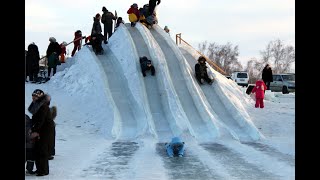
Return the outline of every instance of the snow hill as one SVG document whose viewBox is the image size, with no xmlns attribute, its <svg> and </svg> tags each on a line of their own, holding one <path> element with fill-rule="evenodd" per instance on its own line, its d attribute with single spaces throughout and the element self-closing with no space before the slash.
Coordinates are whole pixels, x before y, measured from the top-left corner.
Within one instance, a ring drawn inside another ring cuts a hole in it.
<svg viewBox="0 0 320 180">
<path fill-rule="evenodd" d="M 105 55 L 95 55 L 90 46 L 85 46 L 64 64 L 58 66 L 57 73 L 46 84 L 26 84 L 25 100 L 26 114 L 30 115 L 27 109 L 31 101 L 30 95 L 34 89 L 39 88 L 52 95 L 52 105 L 58 106 L 56 146 L 56 156 L 50 163 L 50 175 L 43 178 L 52 179 L 116 179 L 122 180 L 133 179 L 180 179 L 280 179 L 290 180 L 295 178 L 294 145 L 294 104 L 278 103 L 273 93 L 266 93 L 266 107 L 262 109 L 253 108 L 254 102 L 236 83 L 209 67 L 209 73 L 215 80 L 212 85 L 206 84 L 199 86 L 194 75 L 194 66 L 199 56 L 194 50 L 186 46 L 178 46 L 163 29 L 156 25 L 150 30 L 138 22 L 134 28 L 127 24 L 121 24 L 111 37 L 107 45 L 103 45 Z M 182 158 L 167 158 L 163 144 L 170 141 L 173 136 L 180 136 L 186 146 L 186 156 Z M 142 55 L 151 59 L 157 73 L 153 77 L 148 71 L 146 77 L 142 76 L 139 59 Z M 291 94 L 285 97 L 291 102 L 295 95 Z M 35 176 L 26 176 L 27 180 Z M 251 120 L 252 116 L 256 124 Z"/>
</svg>

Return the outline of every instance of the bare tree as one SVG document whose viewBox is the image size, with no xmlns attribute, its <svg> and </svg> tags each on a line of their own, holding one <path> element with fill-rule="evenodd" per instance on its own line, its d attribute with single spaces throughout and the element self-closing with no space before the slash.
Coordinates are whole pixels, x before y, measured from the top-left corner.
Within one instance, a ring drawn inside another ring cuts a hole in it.
<svg viewBox="0 0 320 180">
<path fill-rule="evenodd" d="M 238 57 L 239 53 L 238 46 L 232 47 L 232 45 L 229 41 L 226 45 L 219 45 L 216 43 L 209 43 L 209 46 L 206 40 L 205 42 L 201 43 L 198 45 L 199 51 L 203 54 L 204 54 L 215 63 L 228 74 L 231 74 L 233 71 L 238 70 L 242 70 L 242 66 L 240 62 L 238 61 Z"/>
<path fill-rule="evenodd" d="M 270 62 L 274 65 L 273 68 L 273 72 L 276 73 L 285 73 L 290 71 L 291 64 L 295 62 L 295 49 L 293 46 L 289 45 L 284 45 L 282 41 L 280 39 L 276 39 L 278 40 L 270 41 L 265 50 L 261 52 L 262 57 L 262 61 L 265 65 L 266 64 Z"/>
</svg>

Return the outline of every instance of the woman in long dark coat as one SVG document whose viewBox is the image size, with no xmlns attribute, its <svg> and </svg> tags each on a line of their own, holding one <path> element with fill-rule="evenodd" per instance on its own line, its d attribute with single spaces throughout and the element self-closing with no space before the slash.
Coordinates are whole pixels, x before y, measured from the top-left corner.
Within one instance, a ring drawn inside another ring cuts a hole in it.
<svg viewBox="0 0 320 180">
<path fill-rule="evenodd" d="M 273 77 L 272 70 L 269 64 L 266 64 L 266 65 L 263 70 L 262 73 L 262 79 L 266 85 L 267 86 L 267 90 L 270 90 L 270 82 L 273 82 Z"/>
<path fill-rule="evenodd" d="M 37 89 L 33 92 L 32 97 L 33 101 L 28 108 L 29 112 L 32 114 L 32 118 L 34 125 L 32 128 L 32 133 L 38 133 L 39 137 L 35 143 L 35 155 L 36 153 L 35 162 L 37 170 L 37 176 L 44 176 L 49 174 L 49 163 L 48 159 L 50 155 L 49 151 L 50 152 L 54 136 L 54 123 L 51 114 L 50 109 L 48 104 L 49 96 L 45 94 L 42 90 Z"/>
</svg>

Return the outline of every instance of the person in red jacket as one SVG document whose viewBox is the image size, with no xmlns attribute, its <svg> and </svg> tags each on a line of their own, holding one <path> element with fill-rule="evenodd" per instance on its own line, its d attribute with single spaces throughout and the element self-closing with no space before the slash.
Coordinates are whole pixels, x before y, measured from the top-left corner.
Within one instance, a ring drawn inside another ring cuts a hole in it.
<svg viewBox="0 0 320 180">
<path fill-rule="evenodd" d="M 264 92 L 267 88 L 266 84 L 262 81 L 264 80 L 257 80 L 255 84 L 255 86 L 252 90 L 252 93 L 255 93 L 256 102 L 255 105 L 256 108 L 259 108 L 260 105 L 260 108 L 264 108 L 264 94 L 265 96 Z"/>
<path fill-rule="evenodd" d="M 138 22 L 140 17 L 140 13 L 138 7 L 138 6 L 135 2 L 132 6 L 131 4 L 131 7 L 128 9 L 127 14 L 129 14 L 129 20 L 131 23 L 131 27 L 134 27 L 136 23 L 137 22 Z"/>
<path fill-rule="evenodd" d="M 75 36 L 74 39 L 74 46 L 71 56 L 73 57 L 76 51 L 81 49 L 81 47 L 80 43 L 82 39 L 81 36 L 82 38 L 82 32 L 79 30 L 77 30 L 74 35 Z"/>
<path fill-rule="evenodd" d="M 64 42 L 60 44 L 61 50 L 60 57 L 60 61 L 61 63 L 65 63 L 66 48 L 67 43 L 64 41 Z"/>
</svg>

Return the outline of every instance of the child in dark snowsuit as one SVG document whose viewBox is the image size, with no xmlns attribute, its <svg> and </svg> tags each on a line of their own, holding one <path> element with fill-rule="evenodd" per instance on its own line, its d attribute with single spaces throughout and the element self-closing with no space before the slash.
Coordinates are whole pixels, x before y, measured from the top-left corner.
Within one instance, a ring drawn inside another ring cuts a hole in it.
<svg viewBox="0 0 320 180">
<path fill-rule="evenodd" d="M 31 136 L 31 129 L 33 125 L 32 123 L 32 119 L 26 114 L 25 115 L 25 130 L 26 146 L 25 144 L 26 157 L 25 155 L 26 159 L 25 160 L 27 164 L 26 167 L 27 173 L 31 174 L 35 174 L 35 172 L 33 170 L 35 162 L 35 152 L 34 147 L 35 141 Z"/>
<path fill-rule="evenodd" d="M 154 76 L 155 74 L 155 69 L 153 65 L 151 64 L 151 60 L 147 59 L 147 57 L 145 56 L 141 57 L 140 58 L 140 63 L 142 71 L 142 73 L 144 77 L 146 76 L 146 72 L 147 70 L 151 70 L 151 75 Z"/>
<path fill-rule="evenodd" d="M 195 71 L 196 77 L 199 83 L 202 84 L 201 79 L 203 79 L 208 83 L 211 85 L 213 83 L 213 79 L 210 79 L 207 73 L 206 59 L 202 56 L 201 55 L 198 59 L 198 63 L 195 66 Z"/>
<path fill-rule="evenodd" d="M 252 93 L 255 93 L 256 102 L 255 105 L 256 108 L 259 108 L 260 105 L 260 108 L 264 108 L 264 101 L 263 103 L 264 97 L 264 92 L 267 88 L 267 87 L 263 81 L 264 80 L 257 80 L 255 86 L 252 90 Z"/>
</svg>

